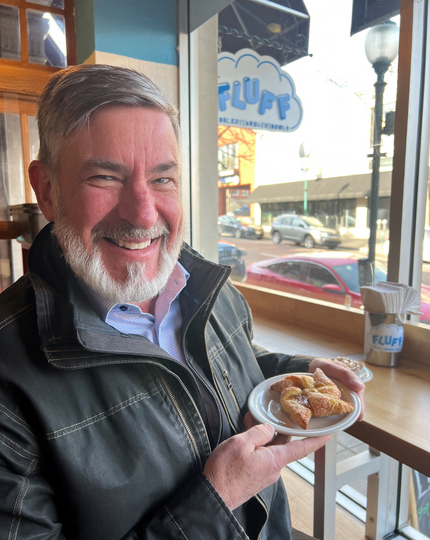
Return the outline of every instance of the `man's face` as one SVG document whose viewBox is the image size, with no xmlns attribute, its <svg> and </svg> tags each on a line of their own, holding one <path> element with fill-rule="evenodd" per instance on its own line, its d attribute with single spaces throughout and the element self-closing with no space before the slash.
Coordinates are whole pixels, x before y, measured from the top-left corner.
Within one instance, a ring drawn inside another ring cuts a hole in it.
<svg viewBox="0 0 430 540">
<path fill-rule="evenodd" d="M 171 122 L 166 114 L 155 109 L 120 106 L 110 106 L 101 109 L 93 115 L 89 125 L 65 141 L 60 152 L 57 196 L 53 200 L 54 219 L 80 240 L 86 255 L 91 259 L 96 254 L 105 273 L 118 285 L 125 283 L 130 277 L 130 268 L 144 268 L 144 277 L 151 282 L 156 278 L 164 264 L 163 246 L 165 252 L 176 260 L 182 239 L 182 209 L 180 199 L 180 190 L 177 142 Z M 67 258 L 73 269 L 73 253 L 67 253 L 67 244 L 58 236 Z M 147 230 L 153 230 L 148 239 Z M 129 297 L 121 301 L 134 301 Z"/>
</svg>

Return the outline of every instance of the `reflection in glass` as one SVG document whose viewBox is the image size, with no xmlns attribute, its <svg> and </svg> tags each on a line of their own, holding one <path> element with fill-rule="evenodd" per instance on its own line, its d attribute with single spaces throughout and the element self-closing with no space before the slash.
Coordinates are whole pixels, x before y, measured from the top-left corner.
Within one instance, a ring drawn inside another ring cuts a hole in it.
<svg viewBox="0 0 430 540">
<path fill-rule="evenodd" d="M 38 132 L 37 123 L 35 116 L 29 116 L 28 119 L 29 133 L 30 155 L 30 160 L 36 160 L 39 150 L 39 136 Z"/>
<path fill-rule="evenodd" d="M 5 221 L 9 220 L 9 206 L 13 204 L 19 204 L 25 202 L 24 180 L 23 167 L 23 155 L 20 118 L 18 114 L 4 113 L 0 113 L 0 220 Z M 12 283 L 12 268 L 11 263 L 12 259 L 11 244 L 8 240 L 0 240 L 0 291 L 3 290 Z"/>
<path fill-rule="evenodd" d="M 422 254 L 422 273 L 421 296 L 421 313 L 424 309 L 426 313 L 426 317 L 421 317 L 419 322 L 425 322 L 430 325 L 430 214 L 429 216 L 430 208 L 430 180 L 428 183 L 427 191 L 424 236 Z"/>
<path fill-rule="evenodd" d="M 427 538 L 430 538 L 430 479 L 417 471 L 411 470 L 413 492 L 410 498 L 409 517 L 409 524 L 416 529 Z"/>
<path fill-rule="evenodd" d="M 64 0 L 25 0 L 32 3 L 60 9 L 64 9 Z"/>
<path fill-rule="evenodd" d="M 19 9 L 15 7 L 0 4 L 0 57 L 6 59 L 20 61 L 21 59 L 20 37 L 19 20 Z"/>
<path fill-rule="evenodd" d="M 67 63 L 66 55 L 67 55 L 65 31 L 65 21 L 63 16 L 31 10 L 27 10 L 27 28 L 28 36 L 29 62 L 58 67 L 66 67 Z"/>
</svg>

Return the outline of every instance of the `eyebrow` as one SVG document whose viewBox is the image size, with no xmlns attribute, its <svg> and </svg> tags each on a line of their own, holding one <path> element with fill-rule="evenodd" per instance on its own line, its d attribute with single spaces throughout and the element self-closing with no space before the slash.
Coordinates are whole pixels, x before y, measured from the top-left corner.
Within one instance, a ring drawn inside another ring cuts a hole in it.
<svg viewBox="0 0 430 540">
<path fill-rule="evenodd" d="M 117 162 L 112 161 L 99 158 L 89 158 L 84 161 L 79 173 L 83 174 L 90 171 L 92 168 L 97 167 L 106 170 L 119 173 L 128 172 L 129 168 Z"/>
<path fill-rule="evenodd" d="M 104 159 L 100 158 L 88 158 L 84 163 L 80 170 L 80 173 L 83 174 L 91 170 L 92 168 L 97 167 L 106 170 L 119 173 L 129 173 L 129 168 L 117 162 Z M 173 169 L 176 170 L 178 166 L 177 162 L 172 160 L 167 162 L 158 164 L 149 170 L 150 174 L 157 174 L 165 172 Z"/>
<path fill-rule="evenodd" d="M 157 174 L 165 172 L 173 169 L 176 170 L 178 166 L 177 162 L 172 160 L 173 161 L 170 161 L 165 163 L 161 163 L 153 167 L 149 172 L 152 174 Z"/>
</svg>

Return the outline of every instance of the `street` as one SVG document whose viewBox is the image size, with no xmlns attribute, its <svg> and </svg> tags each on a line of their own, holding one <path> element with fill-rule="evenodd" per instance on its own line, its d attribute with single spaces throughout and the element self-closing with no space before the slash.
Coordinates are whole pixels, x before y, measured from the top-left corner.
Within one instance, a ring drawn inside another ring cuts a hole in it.
<svg viewBox="0 0 430 540">
<path fill-rule="evenodd" d="M 316 255 L 319 252 L 324 252 L 331 251 L 326 248 L 320 248 L 308 249 L 303 246 L 297 246 L 292 242 L 284 241 L 276 246 L 272 241 L 270 236 L 267 232 L 262 240 L 244 239 L 237 239 L 228 235 L 219 236 L 219 240 L 230 243 L 242 250 L 246 251 L 246 255 L 242 257 L 244 259 L 246 268 L 251 264 L 263 260 L 278 257 L 306 253 L 311 253 Z M 350 253 L 359 257 L 367 257 L 367 239 L 343 238 L 342 244 L 332 252 Z M 423 262 L 423 276 L 422 283 L 426 285 L 430 285 L 430 264 Z M 376 259 L 385 270 L 387 266 L 387 256 L 382 253 L 376 253 Z"/>
<path fill-rule="evenodd" d="M 260 240 L 246 239 L 237 239 L 233 237 L 224 235 L 219 237 L 219 240 L 233 244 L 240 249 L 246 251 L 246 255 L 243 257 L 246 267 L 256 262 L 271 258 L 304 253 L 309 253 L 316 254 L 319 252 L 325 252 L 329 251 L 326 247 L 309 249 L 303 246 L 297 246 L 292 242 L 284 241 L 277 245 L 272 242 L 270 235 L 266 233 L 264 239 Z M 360 251 L 360 248 L 365 250 L 367 247 L 367 240 L 359 239 L 352 239 L 344 242 L 337 248 L 333 252 L 339 251 L 353 254 L 359 257 L 366 257 L 366 251 Z M 377 260 L 386 266 L 387 260 L 386 256 L 378 254 Z"/>
</svg>

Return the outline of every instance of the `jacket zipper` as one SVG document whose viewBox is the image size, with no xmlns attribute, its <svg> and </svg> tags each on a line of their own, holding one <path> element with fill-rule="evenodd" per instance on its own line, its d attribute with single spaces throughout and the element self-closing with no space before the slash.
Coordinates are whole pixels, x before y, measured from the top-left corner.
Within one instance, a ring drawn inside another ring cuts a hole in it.
<svg viewBox="0 0 430 540">
<path fill-rule="evenodd" d="M 213 380 L 216 388 L 218 396 L 224 407 L 225 412 L 230 425 L 234 433 L 237 433 L 232 421 L 225 402 L 222 397 L 217 381 L 210 363 L 209 364 L 211 371 Z M 214 293 L 207 311 L 210 313 L 222 286 L 227 280 L 232 270 L 226 272 L 212 290 L 217 290 L 216 294 Z M 207 389 L 210 393 L 211 390 L 206 383 L 200 376 L 188 361 L 188 358 L 185 352 L 185 347 L 182 345 L 183 352 L 188 364 L 193 372 Z M 185 336 L 192 320 L 196 317 L 205 304 L 200 304 L 194 315 L 187 325 L 182 335 Z M 240 411 L 237 401 L 234 395 L 230 385 L 230 392 L 234 399 L 238 411 Z M 205 334 L 209 318 L 207 318 L 205 323 L 203 337 Z M 217 403 L 215 402 L 217 406 L 219 417 L 221 420 L 221 414 Z M 205 341 L 206 354 L 208 358 L 208 352 Z"/>
<path fill-rule="evenodd" d="M 265 511 L 266 517 L 265 521 L 263 525 L 257 538 L 257 540 L 258 540 L 261 538 L 261 534 L 268 520 L 268 511 L 266 506 L 259 494 L 258 495 L 257 493 L 256 498 L 260 503 Z"/>
<path fill-rule="evenodd" d="M 236 397 L 234 394 L 232 387 L 232 385 L 229 378 L 228 372 L 225 370 L 221 372 L 224 379 L 226 385 L 229 392 L 232 397 L 238 412 L 240 412 L 240 408 L 237 401 Z"/>
<path fill-rule="evenodd" d="M 201 457 L 198 448 L 197 443 L 195 439 L 191 429 L 188 424 L 170 387 L 163 374 L 160 371 L 160 377 L 165 388 L 169 396 L 176 411 L 179 416 L 190 439 L 193 447 L 201 470 L 203 470 Z M 193 401 L 188 391 L 181 381 L 180 381 L 183 387 L 189 398 Z M 147 362 L 157 365 L 160 369 L 165 369 L 156 362 Z M 197 413 L 199 409 L 195 406 Z M 172 375 L 177 376 L 173 372 Z"/>
<path fill-rule="evenodd" d="M 226 404 L 224 400 L 220 391 L 217 379 L 209 361 L 209 366 L 211 370 L 213 380 L 216 387 L 219 398 L 223 405 L 228 420 L 231 428 L 234 433 L 237 434 L 237 430 L 234 426 Z M 211 312 L 222 286 L 227 280 L 231 272 L 230 271 L 220 279 L 218 284 L 213 288 L 217 288 L 217 293 L 213 295 L 209 307 L 208 312 Z M 233 392 L 232 386 L 228 376 L 228 373 L 225 369 L 222 374 L 224 381 L 228 388 L 229 392 L 233 399 L 238 412 L 241 412 L 235 396 Z M 206 331 L 209 320 L 209 317 L 207 317 L 205 322 L 204 331 L 204 337 L 206 332 Z M 205 344 L 206 354 L 209 359 L 209 356 L 205 339 Z"/>
</svg>

